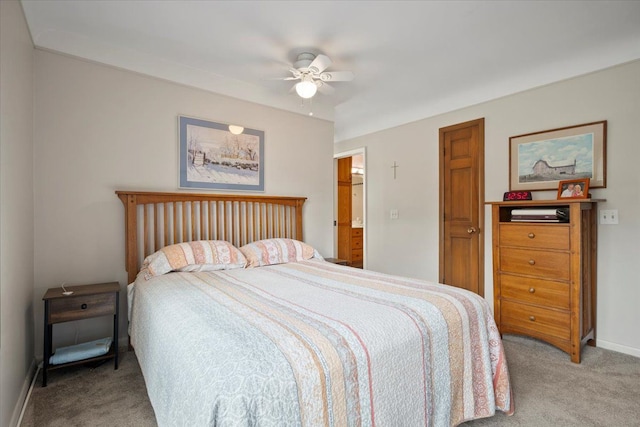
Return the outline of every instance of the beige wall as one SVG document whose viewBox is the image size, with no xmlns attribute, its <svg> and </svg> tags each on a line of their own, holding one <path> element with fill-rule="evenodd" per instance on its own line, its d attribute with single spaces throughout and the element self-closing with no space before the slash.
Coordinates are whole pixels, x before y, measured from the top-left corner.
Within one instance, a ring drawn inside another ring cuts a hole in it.
<svg viewBox="0 0 640 427">
<path fill-rule="evenodd" d="M 177 116 L 183 115 L 236 124 L 265 131 L 265 194 L 309 197 L 304 207 L 305 239 L 323 254 L 332 255 L 332 159 L 333 123 L 254 104 L 153 78 L 36 49 L 35 96 L 36 100 L 35 121 L 35 301 L 39 301 L 46 289 L 63 283 L 76 284 L 116 280 L 124 287 L 127 278 L 124 268 L 124 212 L 120 201 L 113 192 L 118 189 L 175 191 L 178 185 Z M 61 344 L 109 335 L 108 320 L 97 319 L 93 322 L 68 323 L 54 327 L 54 340 Z M 36 328 L 35 355 L 42 355 L 42 307 L 38 303 L 35 310 Z M 121 338 L 126 337 L 126 315 L 122 311 Z"/>
<path fill-rule="evenodd" d="M 508 190 L 509 136 L 608 119 L 607 174 L 607 189 L 592 189 L 593 198 L 608 199 L 598 209 L 619 209 L 619 225 L 599 225 L 598 294 L 597 341 L 599 346 L 640 356 L 640 334 L 636 328 L 640 323 L 640 289 L 637 270 L 640 236 L 640 177 L 638 171 L 640 148 L 638 121 L 640 115 L 640 61 L 631 63 L 525 92 L 339 143 L 333 148 L 336 153 L 362 147 L 367 149 L 367 245 L 368 265 L 371 269 L 438 281 L 438 128 L 478 118 L 485 117 L 485 201 L 501 200 L 503 192 Z M 490 213 L 488 206 L 485 210 L 485 296 L 493 303 Z M 555 192 L 535 192 L 534 199 L 555 199 Z M 389 220 L 389 209 L 399 209 L 399 220 Z M 395 160 L 399 164 L 397 180 L 393 179 L 392 165 Z"/>
<path fill-rule="evenodd" d="M 0 426 L 16 425 L 34 367 L 33 362 L 33 276 L 34 237 L 33 228 L 33 45 L 26 24 L 20 3 L 16 1 L 0 1 Z"/>
</svg>

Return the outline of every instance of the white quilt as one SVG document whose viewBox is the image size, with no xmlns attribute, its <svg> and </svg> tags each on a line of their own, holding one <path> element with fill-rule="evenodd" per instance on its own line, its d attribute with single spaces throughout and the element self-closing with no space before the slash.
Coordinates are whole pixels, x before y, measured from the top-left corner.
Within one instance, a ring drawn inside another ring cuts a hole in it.
<svg viewBox="0 0 640 427">
<path fill-rule="evenodd" d="M 130 335 L 146 381 L 148 392 L 159 426 L 453 426 L 467 420 L 491 416 L 498 409 L 512 414 L 511 388 L 502 344 L 486 300 L 474 294 L 449 286 L 359 270 L 315 260 L 296 263 L 203 273 L 172 273 L 135 283 Z"/>
</svg>

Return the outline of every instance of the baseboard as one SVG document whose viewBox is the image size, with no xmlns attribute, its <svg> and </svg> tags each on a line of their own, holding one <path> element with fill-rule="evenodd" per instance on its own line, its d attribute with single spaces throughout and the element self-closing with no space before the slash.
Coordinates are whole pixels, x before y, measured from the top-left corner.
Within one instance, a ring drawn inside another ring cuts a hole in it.
<svg viewBox="0 0 640 427">
<path fill-rule="evenodd" d="M 12 427 L 18 426 L 21 420 L 21 416 L 24 408 L 26 404 L 27 397 L 34 377 L 37 371 L 37 362 L 34 358 L 29 369 L 21 390 L 19 398 L 17 401 L 12 414 L 10 425 Z"/>
<path fill-rule="evenodd" d="M 640 358 L 640 349 L 626 346 L 615 343 L 610 342 L 599 339 L 597 339 L 596 342 L 597 347 L 622 353 L 626 354 Z"/>
</svg>

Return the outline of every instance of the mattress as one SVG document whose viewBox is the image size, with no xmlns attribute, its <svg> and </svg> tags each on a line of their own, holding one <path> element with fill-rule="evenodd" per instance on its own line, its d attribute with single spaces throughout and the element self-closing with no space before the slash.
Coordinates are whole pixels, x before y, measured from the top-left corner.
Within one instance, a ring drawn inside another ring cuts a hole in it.
<svg viewBox="0 0 640 427">
<path fill-rule="evenodd" d="M 502 343 L 487 302 L 477 295 L 461 289 L 435 283 L 355 269 L 316 260 L 252 268 L 207 272 L 171 273 L 136 282 L 131 315 L 131 339 L 145 379 L 149 395 L 159 426 L 423 426 L 454 426 L 468 420 L 492 416 L 498 410 L 511 414 L 515 407 Z"/>
</svg>

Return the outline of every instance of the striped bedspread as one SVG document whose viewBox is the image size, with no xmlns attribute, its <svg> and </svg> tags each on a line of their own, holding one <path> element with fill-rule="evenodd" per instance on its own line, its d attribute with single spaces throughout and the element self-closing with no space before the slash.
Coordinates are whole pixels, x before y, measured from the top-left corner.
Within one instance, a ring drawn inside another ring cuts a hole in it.
<svg viewBox="0 0 640 427">
<path fill-rule="evenodd" d="M 255 268 L 193 273 L 171 273 L 136 283 L 130 333 L 159 426 L 455 426 L 467 420 L 491 416 L 498 410 L 513 413 L 512 393 L 501 339 L 486 301 L 475 294 L 449 286 L 354 269 L 317 260 Z"/>
</svg>

